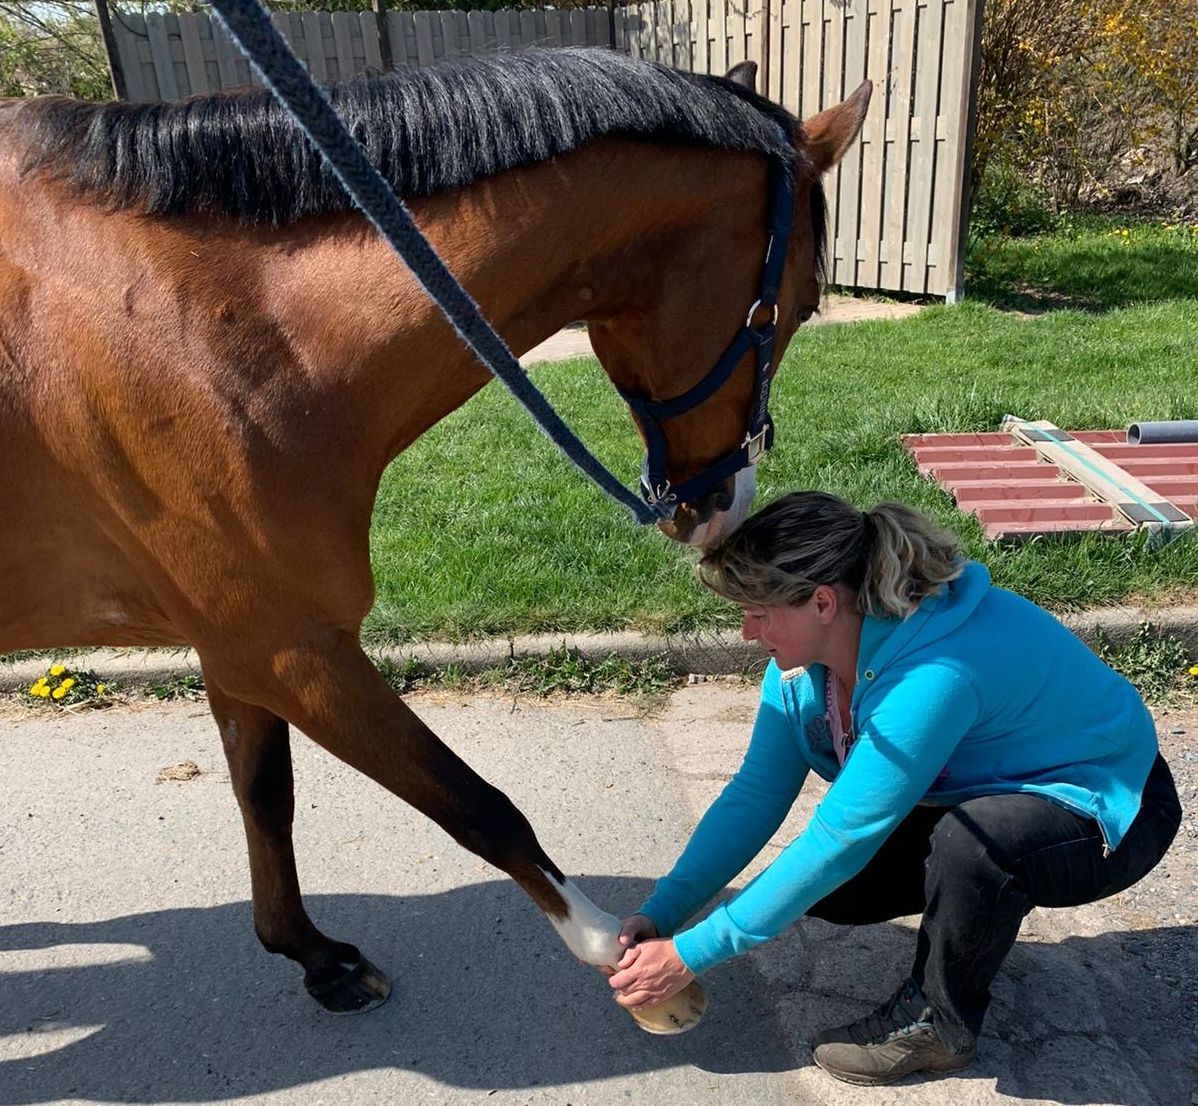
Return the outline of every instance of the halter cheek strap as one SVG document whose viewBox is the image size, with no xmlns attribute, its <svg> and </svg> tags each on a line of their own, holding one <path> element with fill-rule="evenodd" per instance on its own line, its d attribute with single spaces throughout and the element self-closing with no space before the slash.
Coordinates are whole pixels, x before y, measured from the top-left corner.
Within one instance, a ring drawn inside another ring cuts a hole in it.
<svg viewBox="0 0 1198 1106">
<path fill-rule="evenodd" d="M 643 499 L 658 512 L 672 516 L 679 503 L 694 502 L 743 468 L 754 465 L 773 443 L 774 429 L 767 410 L 774 369 L 773 352 L 778 316 L 777 299 L 792 228 L 795 196 L 794 163 L 773 159 L 770 165 L 770 200 L 768 240 L 758 297 L 749 310 L 746 321 L 710 372 L 686 393 L 668 400 L 656 401 L 621 391 L 622 396 L 639 420 L 647 443 L 641 478 Z M 672 485 L 667 474 L 667 446 L 662 422 L 692 410 L 707 400 L 727 382 L 742 359 L 755 350 L 753 398 L 742 445 L 682 484 Z M 760 327 L 753 326 L 753 318 L 761 308 L 772 308 L 772 318 Z"/>
</svg>

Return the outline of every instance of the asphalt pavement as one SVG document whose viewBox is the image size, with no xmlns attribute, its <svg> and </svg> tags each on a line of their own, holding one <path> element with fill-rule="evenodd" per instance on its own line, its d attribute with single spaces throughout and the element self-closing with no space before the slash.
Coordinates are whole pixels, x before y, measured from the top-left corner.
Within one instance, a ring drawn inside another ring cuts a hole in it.
<svg viewBox="0 0 1198 1106">
<path fill-rule="evenodd" d="M 244 843 L 216 733 L 203 702 L 122 706 L 76 714 L 31 709 L 0 704 L 6 798 L 0 814 L 0 1106 L 19 1103 L 518 1103 L 587 1106 L 634 1103 L 776 1104 L 1046 1103 L 1189 1106 L 1198 1087 L 1195 1042 L 1184 1027 L 1193 992 L 1173 977 L 1141 969 L 1154 955 L 1194 953 L 1193 900 L 1146 895 L 1068 911 L 1034 911 L 1001 975 L 977 1065 L 960 1076 L 870 1091 L 836 1083 L 812 1066 L 807 1041 L 820 1028 L 860 1016 L 889 995 L 910 966 L 916 918 L 852 930 L 808 919 L 778 940 L 707 975 L 710 1009 L 704 1024 L 681 1038 L 648 1037 L 611 1001 L 603 978 L 574 961 L 523 893 L 405 805 L 297 734 L 297 856 L 310 912 L 326 933 L 358 944 L 392 979 L 390 1002 L 365 1016 L 331 1018 L 306 997 L 295 965 L 263 952 L 252 933 Z M 621 915 L 637 907 L 740 758 L 756 705 L 752 686 L 717 680 L 681 688 L 653 715 L 620 699 L 538 700 L 508 695 L 422 694 L 408 700 L 429 725 L 527 812 L 549 854 L 604 908 Z M 760 860 L 765 863 L 804 823 L 819 792 L 811 790 Z"/>
</svg>

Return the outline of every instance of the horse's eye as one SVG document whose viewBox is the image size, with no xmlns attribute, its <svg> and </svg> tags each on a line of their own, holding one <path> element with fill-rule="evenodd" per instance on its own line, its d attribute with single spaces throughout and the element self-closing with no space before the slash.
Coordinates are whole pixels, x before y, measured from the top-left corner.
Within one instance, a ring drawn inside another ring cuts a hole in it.
<svg viewBox="0 0 1198 1106">
<path fill-rule="evenodd" d="M 798 312 L 797 317 L 799 325 L 801 325 L 809 321 L 812 317 L 814 313 L 813 309 L 802 308 Z"/>
</svg>

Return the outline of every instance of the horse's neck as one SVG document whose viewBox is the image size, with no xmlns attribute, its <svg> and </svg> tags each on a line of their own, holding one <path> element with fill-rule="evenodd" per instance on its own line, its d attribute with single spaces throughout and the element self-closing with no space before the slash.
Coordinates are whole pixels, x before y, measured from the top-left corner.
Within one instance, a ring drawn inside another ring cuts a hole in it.
<svg viewBox="0 0 1198 1106">
<path fill-rule="evenodd" d="M 653 243 L 666 227 L 671 234 L 702 234 L 704 221 L 721 203 L 736 202 L 744 184 L 733 175 L 712 179 L 709 151 L 667 150 L 626 140 L 605 140 L 562 159 L 505 173 L 452 193 L 413 203 L 411 208 L 429 239 L 518 357 L 569 322 L 599 313 L 652 308 L 644 301 L 646 284 L 655 281 Z M 383 409 L 405 413 L 389 450 L 396 453 L 431 425 L 462 403 L 491 378 L 470 351 L 449 335 L 438 311 L 381 242 L 369 239 L 364 245 L 367 271 L 375 273 L 386 301 L 403 305 L 381 320 L 384 347 L 390 355 L 375 366 L 389 378 L 392 394 Z M 704 172 L 696 172 L 696 159 L 703 159 Z"/>
</svg>

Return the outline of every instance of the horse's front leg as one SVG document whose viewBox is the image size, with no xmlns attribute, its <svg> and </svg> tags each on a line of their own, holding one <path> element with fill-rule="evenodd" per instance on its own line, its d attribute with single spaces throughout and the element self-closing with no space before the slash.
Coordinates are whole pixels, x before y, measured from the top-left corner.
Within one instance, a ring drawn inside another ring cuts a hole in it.
<svg viewBox="0 0 1198 1106">
<path fill-rule="evenodd" d="M 228 696 L 206 675 L 209 703 L 221 735 L 235 794 L 242 812 L 249 853 L 255 931 L 266 950 L 285 955 L 303 966 L 307 991 L 330 1012 L 341 1014 L 362 1012 L 384 1002 L 390 987 L 385 977 L 350 944 L 334 941 L 320 932 L 307 915 L 301 897 L 292 842 L 294 806 L 292 764 L 287 723 L 269 711 Z"/>
<path fill-rule="evenodd" d="M 329 751 L 373 779 L 435 821 L 460 844 L 512 877 L 542 910 L 572 953 L 581 961 L 597 966 L 614 966 L 620 957 L 617 919 L 596 907 L 558 868 L 541 847 L 527 819 L 503 793 L 483 779 L 456 755 L 397 697 L 351 636 L 331 628 L 321 640 L 281 647 L 271 657 L 270 673 L 253 673 L 243 694 L 269 700 L 264 704 L 277 715 L 286 718 Z M 697 1024 L 706 1002 L 695 984 L 673 1001 L 632 1014 L 650 1032 L 677 1033 Z M 243 680 L 251 673 L 249 667 L 240 663 L 230 670 Z"/>
</svg>

